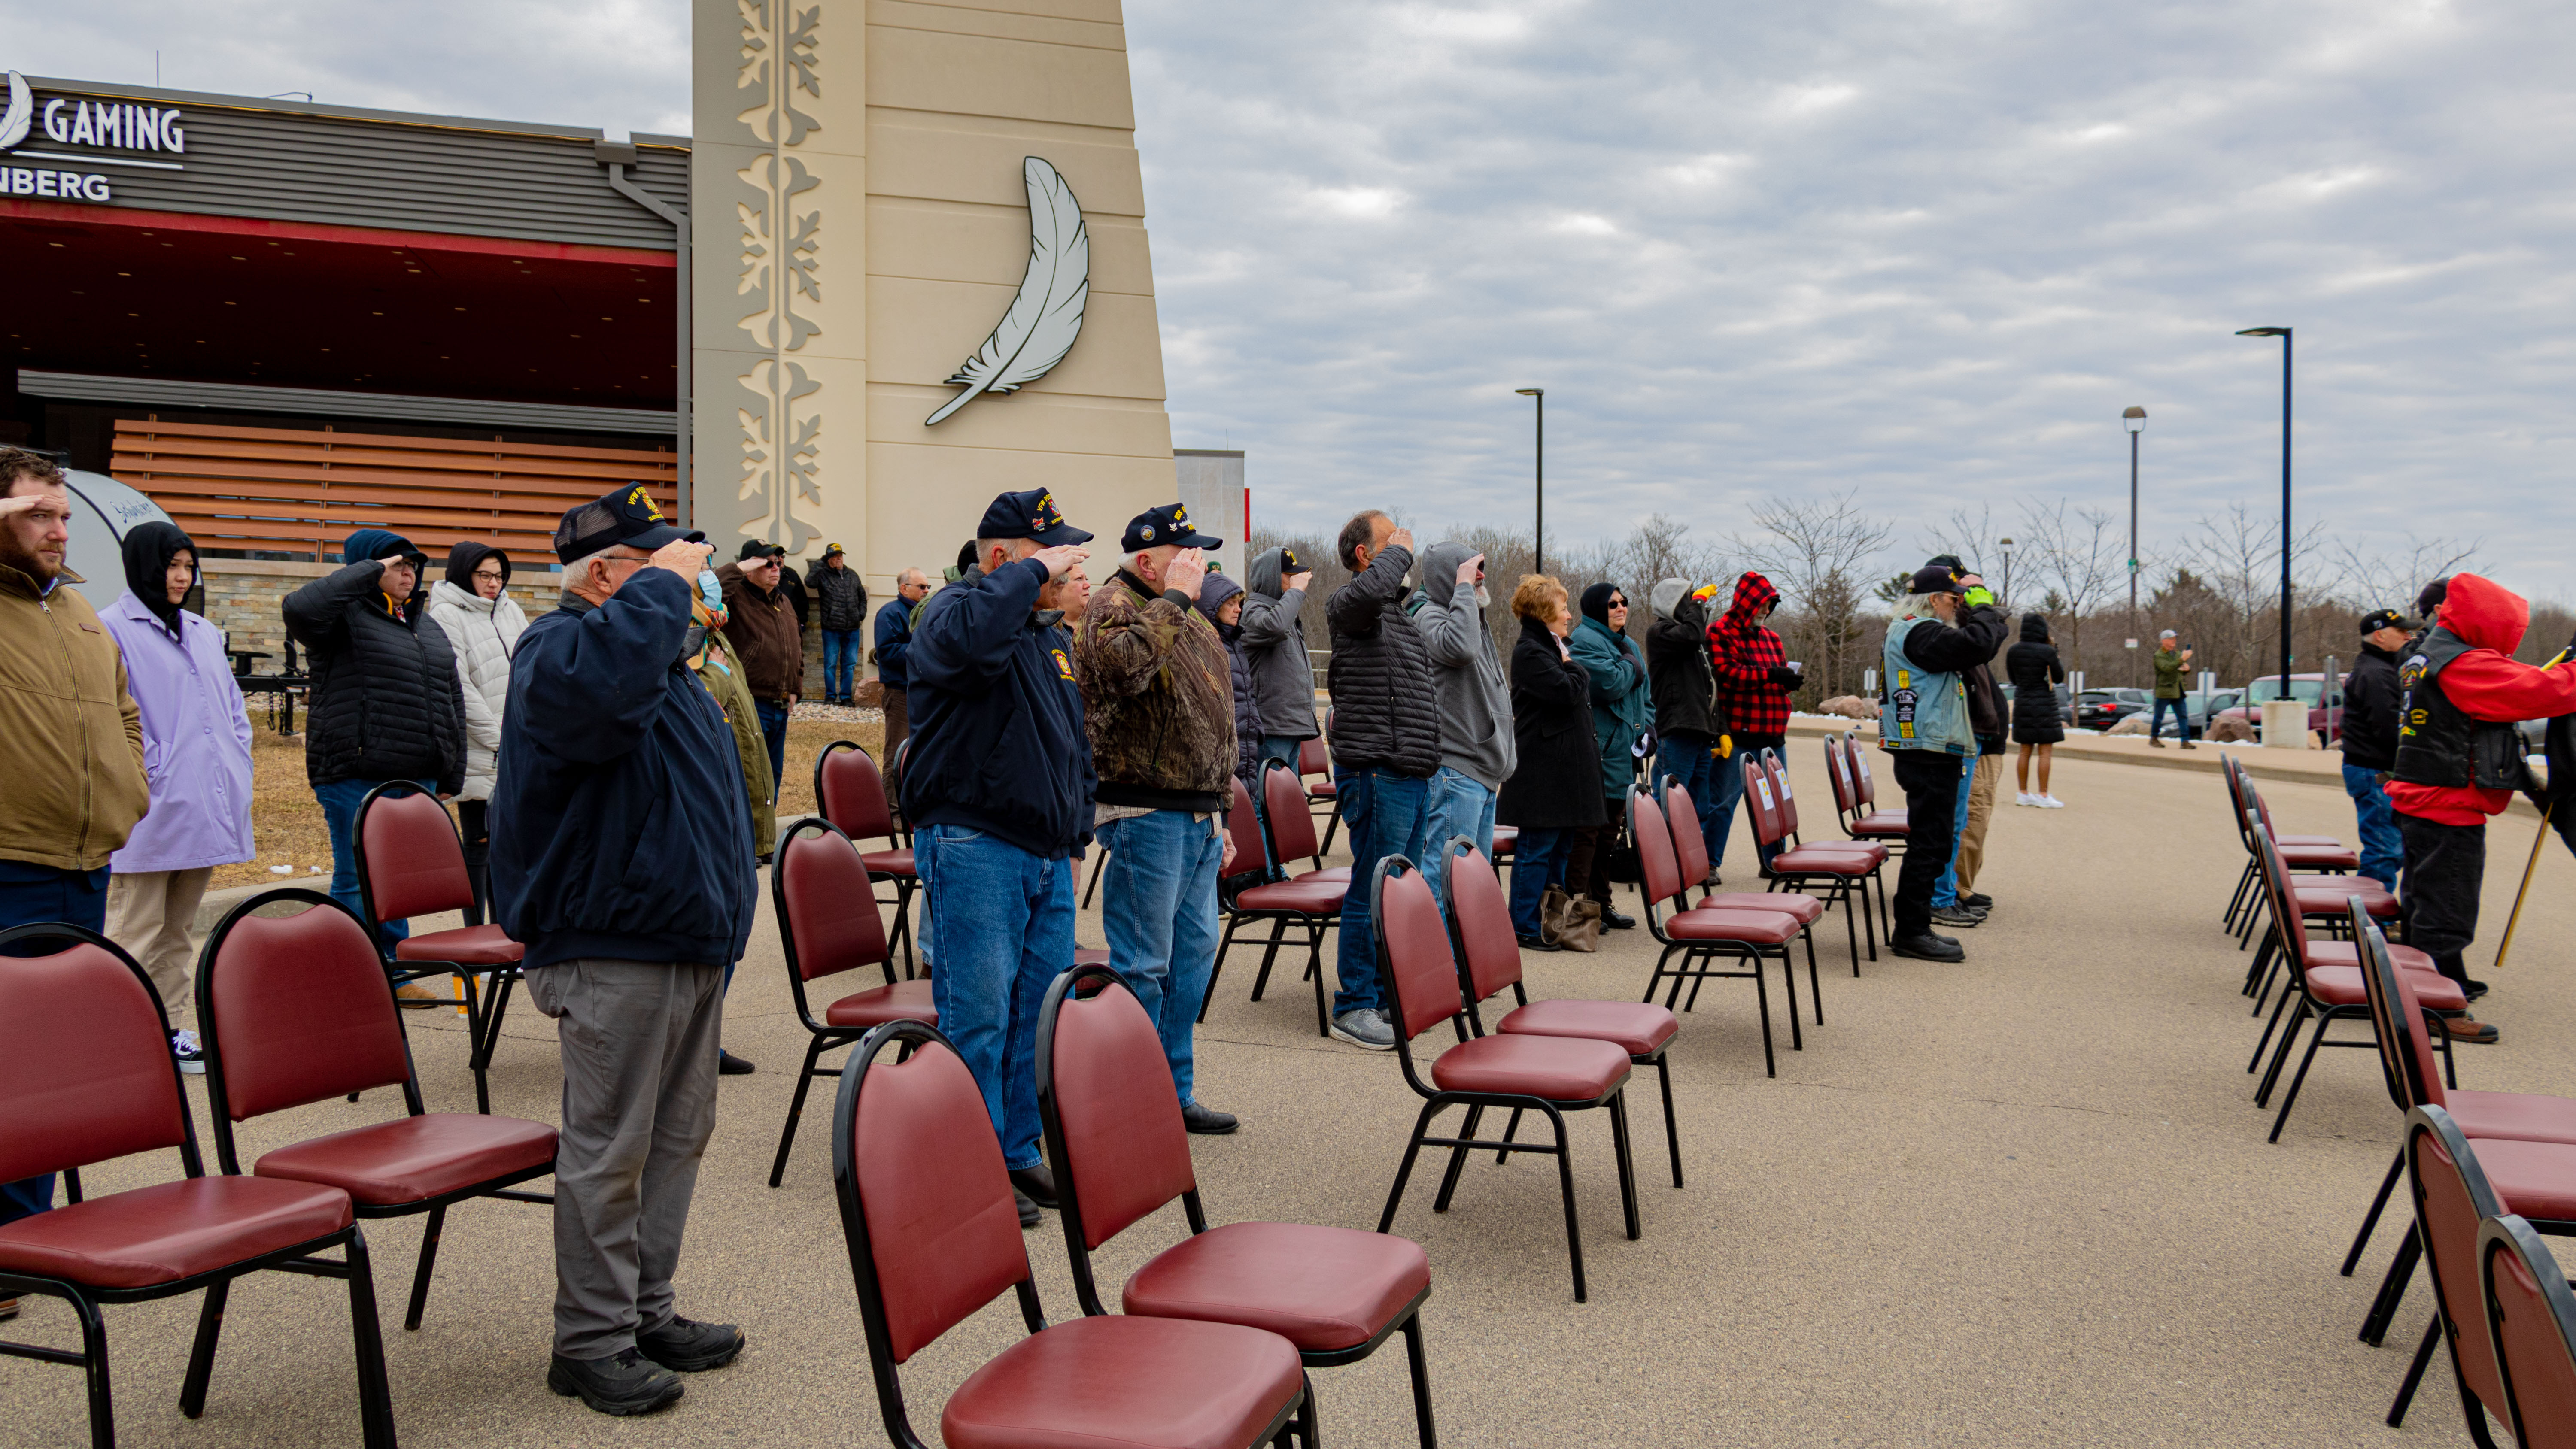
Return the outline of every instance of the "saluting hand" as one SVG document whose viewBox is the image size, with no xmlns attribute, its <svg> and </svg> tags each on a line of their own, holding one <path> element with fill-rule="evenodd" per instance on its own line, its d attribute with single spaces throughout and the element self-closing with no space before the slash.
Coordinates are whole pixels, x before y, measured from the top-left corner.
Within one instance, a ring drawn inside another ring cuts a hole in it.
<svg viewBox="0 0 2576 1449">
<path fill-rule="evenodd" d="M 1163 571 L 1163 583 L 1166 590 L 1180 593 L 1193 601 L 1197 599 L 1206 574 L 1203 550 L 1195 548 L 1186 548 L 1176 552 Z"/>
<path fill-rule="evenodd" d="M 1036 559 L 1048 570 L 1050 581 L 1061 581 L 1070 570 L 1088 558 L 1089 551 L 1079 545 L 1060 545 L 1040 549 L 1029 557 Z"/>
<path fill-rule="evenodd" d="M 665 544 L 651 555 L 646 566 L 663 568 L 681 576 L 695 592 L 699 576 L 704 570 L 706 559 L 714 552 L 713 545 L 691 542 L 684 539 Z"/>
</svg>

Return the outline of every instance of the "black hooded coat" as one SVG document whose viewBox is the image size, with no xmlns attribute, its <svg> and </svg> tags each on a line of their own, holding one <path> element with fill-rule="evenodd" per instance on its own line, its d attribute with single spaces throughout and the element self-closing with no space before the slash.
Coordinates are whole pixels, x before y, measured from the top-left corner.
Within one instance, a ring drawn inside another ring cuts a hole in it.
<svg viewBox="0 0 2576 1449">
<path fill-rule="evenodd" d="M 2051 641 L 2046 619 L 2037 613 L 2024 614 L 2018 641 L 2005 652 L 2006 673 L 2015 690 L 2011 708 L 2011 734 L 2015 743 L 2027 745 L 2054 744 L 2064 740 L 2064 726 L 2053 687 L 2066 680 L 2066 670 Z"/>
</svg>

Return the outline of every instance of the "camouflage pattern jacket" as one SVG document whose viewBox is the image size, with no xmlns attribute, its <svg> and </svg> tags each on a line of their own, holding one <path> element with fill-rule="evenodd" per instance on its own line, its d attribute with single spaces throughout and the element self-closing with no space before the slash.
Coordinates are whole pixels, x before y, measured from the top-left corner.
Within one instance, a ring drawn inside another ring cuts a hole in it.
<svg viewBox="0 0 2576 1449">
<path fill-rule="evenodd" d="M 1237 753 L 1230 656 L 1212 624 L 1177 594 L 1157 595 L 1129 570 L 1121 569 L 1095 591 L 1075 635 L 1074 670 L 1085 703 L 1086 726 L 1098 779 L 1096 800 L 1102 805 L 1209 812 L 1227 809 Z"/>
</svg>

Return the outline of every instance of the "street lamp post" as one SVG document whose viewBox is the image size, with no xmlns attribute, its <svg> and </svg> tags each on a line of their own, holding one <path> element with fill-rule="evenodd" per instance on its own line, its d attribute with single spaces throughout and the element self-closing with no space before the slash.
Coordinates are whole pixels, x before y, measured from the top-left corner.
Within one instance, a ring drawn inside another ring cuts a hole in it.
<svg viewBox="0 0 2576 1449">
<path fill-rule="evenodd" d="M 2016 542 L 2009 536 L 1999 539 L 1999 546 L 2003 565 L 2000 601 L 2007 610 L 2012 607 L 2011 573 L 2012 557 Z"/>
<path fill-rule="evenodd" d="M 1534 485 L 1535 505 L 1532 573 L 1544 575 L 1543 550 L 1544 500 L 1543 476 L 1544 446 L 1544 388 L 1522 388 L 1515 391 L 1519 395 L 1533 397 L 1535 404 Z"/>
<path fill-rule="evenodd" d="M 2128 643 L 2134 668 L 2140 640 L 2138 589 L 2139 563 L 2138 528 L 2139 502 L 2139 438 L 2148 414 L 2142 406 L 2129 406 L 2122 414 L 2131 443 L 2130 533 L 2127 565 L 2130 587 Z"/>
<path fill-rule="evenodd" d="M 2293 329 L 2289 327 L 2260 327 L 2237 332 L 2238 336 L 2279 337 L 2284 343 L 2283 364 L 2281 468 L 2282 486 L 2280 622 L 2280 697 L 2291 697 L 2290 672 L 2292 657 L 2292 432 L 2292 375 Z"/>
</svg>

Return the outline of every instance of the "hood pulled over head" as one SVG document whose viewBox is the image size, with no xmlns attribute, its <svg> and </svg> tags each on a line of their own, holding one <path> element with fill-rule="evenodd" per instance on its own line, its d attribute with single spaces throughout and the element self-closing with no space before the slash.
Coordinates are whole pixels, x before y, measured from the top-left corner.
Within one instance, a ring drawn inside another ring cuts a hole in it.
<svg viewBox="0 0 2576 1449">
<path fill-rule="evenodd" d="M 187 549 L 195 560 L 196 549 L 190 537 L 172 523 L 156 520 L 141 524 L 126 533 L 120 542 L 121 558 L 128 588 L 175 637 L 179 633 L 178 606 L 167 597 L 166 570 L 178 551 Z M 193 578 L 202 580 L 202 568 L 198 564 Z"/>
<path fill-rule="evenodd" d="M 1724 627 L 1733 633 L 1748 633 L 1758 627 L 1780 600 L 1778 591 L 1765 576 L 1756 571 L 1747 571 L 1737 581 L 1732 602 L 1724 620 Z"/>
<path fill-rule="evenodd" d="M 2450 577 L 2446 596 L 2441 604 L 2440 625 L 2467 644 L 2509 654 L 2518 648 L 2529 625 L 2529 605 L 2522 597 L 2479 575 L 2463 573 Z"/>
<path fill-rule="evenodd" d="M 1228 599 L 1244 592 L 1240 584 L 1229 576 L 1219 573 L 1210 573 L 1205 576 L 1194 606 L 1222 632 L 1229 627 L 1218 622 L 1218 611 Z"/>
<path fill-rule="evenodd" d="M 2026 612 L 2022 618 L 2018 637 L 2022 642 L 2047 643 L 2052 640 L 2046 618 L 2037 612 Z"/>
<path fill-rule="evenodd" d="M 1446 608 L 1451 604 L 1458 587 L 1456 577 L 1459 567 L 1481 551 L 1469 545 L 1445 540 L 1432 543 L 1421 552 L 1419 568 L 1419 589 L 1431 606 Z"/>
<path fill-rule="evenodd" d="M 1585 589 L 1579 602 L 1580 614 L 1608 628 L 1609 622 L 1607 617 L 1610 598 L 1625 593 L 1614 583 L 1596 582 Z"/>
<path fill-rule="evenodd" d="M 507 554 L 486 544 L 472 540 L 462 540 L 452 546 L 443 575 L 446 581 L 469 593 L 475 592 L 472 576 L 474 569 L 488 556 L 499 558 L 505 589 L 511 576 L 512 566 Z"/>
<path fill-rule="evenodd" d="M 1265 550 L 1253 558 L 1247 567 L 1245 585 L 1251 594 L 1270 600 L 1280 599 L 1285 592 L 1284 579 L 1289 571 L 1286 564 L 1290 550 L 1283 545 Z"/>
<path fill-rule="evenodd" d="M 1691 590 L 1689 581 L 1678 578 L 1667 578 L 1657 582 L 1650 591 L 1650 602 L 1653 618 L 1674 616 L 1676 607 Z"/>
</svg>

